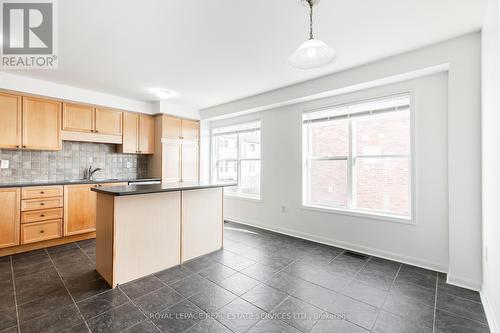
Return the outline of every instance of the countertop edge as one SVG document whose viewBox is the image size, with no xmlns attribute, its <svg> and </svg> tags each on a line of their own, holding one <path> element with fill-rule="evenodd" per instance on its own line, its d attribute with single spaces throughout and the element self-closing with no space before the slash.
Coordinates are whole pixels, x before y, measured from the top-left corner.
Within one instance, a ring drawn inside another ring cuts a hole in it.
<svg viewBox="0 0 500 333">
<path fill-rule="evenodd" d="M 205 184 L 188 186 L 182 187 L 160 188 L 155 189 L 147 188 L 137 189 L 129 191 L 120 191 L 116 192 L 110 191 L 110 188 L 92 188 L 91 190 L 95 192 L 107 195 L 116 196 L 126 196 L 147 194 L 151 194 L 169 192 L 186 191 L 204 189 L 225 187 L 234 186 L 238 185 L 235 183 L 231 183 L 227 184 Z"/>
</svg>

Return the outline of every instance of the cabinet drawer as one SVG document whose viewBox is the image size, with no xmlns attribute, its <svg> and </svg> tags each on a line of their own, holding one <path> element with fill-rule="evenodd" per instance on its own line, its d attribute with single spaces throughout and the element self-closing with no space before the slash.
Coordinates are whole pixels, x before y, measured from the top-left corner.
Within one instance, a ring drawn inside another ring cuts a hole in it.
<svg viewBox="0 0 500 333">
<path fill-rule="evenodd" d="M 28 211 L 45 209 L 63 207 L 63 198 L 61 197 L 55 197 L 57 198 L 35 199 L 22 200 L 21 205 L 21 211 Z"/>
<path fill-rule="evenodd" d="M 22 188 L 22 199 L 25 199 L 44 198 L 62 196 L 63 194 L 63 186 L 50 186 L 48 187 L 28 187 Z"/>
<path fill-rule="evenodd" d="M 63 217 L 63 208 L 56 208 L 52 209 L 49 209 L 34 211 L 23 212 L 22 214 L 21 223 L 29 223 L 48 220 L 58 219 L 62 219 Z"/>
<path fill-rule="evenodd" d="M 61 229 L 62 227 L 62 220 L 58 219 L 56 220 L 52 220 L 40 222 L 36 222 L 27 224 L 23 224 L 21 227 L 21 243 L 24 244 L 32 243 L 51 239 L 60 238 L 62 235 Z"/>
</svg>

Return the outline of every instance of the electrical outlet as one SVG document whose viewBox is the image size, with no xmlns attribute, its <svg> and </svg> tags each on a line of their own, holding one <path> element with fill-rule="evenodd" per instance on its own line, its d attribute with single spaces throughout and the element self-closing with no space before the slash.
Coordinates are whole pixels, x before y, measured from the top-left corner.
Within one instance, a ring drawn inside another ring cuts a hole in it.
<svg viewBox="0 0 500 333">
<path fill-rule="evenodd" d="M 9 160 L 1 160 L 0 167 L 2 169 L 8 169 L 9 167 Z"/>
<path fill-rule="evenodd" d="M 126 168 L 131 168 L 131 162 L 127 162 L 126 164 Z"/>
</svg>

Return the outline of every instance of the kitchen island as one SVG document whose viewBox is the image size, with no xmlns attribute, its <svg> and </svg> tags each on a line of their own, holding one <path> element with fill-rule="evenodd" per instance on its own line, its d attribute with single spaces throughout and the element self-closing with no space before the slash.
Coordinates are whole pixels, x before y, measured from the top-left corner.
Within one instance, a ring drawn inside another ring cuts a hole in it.
<svg viewBox="0 0 500 333">
<path fill-rule="evenodd" d="M 113 288 L 119 285 L 182 263 L 186 261 L 222 248 L 223 244 L 223 187 L 235 185 L 234 183 L 188 182 L 180 183 L 165 183 L 149 185 L 135 185 L 98 188 L 93 188 L 97 195 L 96 256 L 96 269 Z"/>
</svg>

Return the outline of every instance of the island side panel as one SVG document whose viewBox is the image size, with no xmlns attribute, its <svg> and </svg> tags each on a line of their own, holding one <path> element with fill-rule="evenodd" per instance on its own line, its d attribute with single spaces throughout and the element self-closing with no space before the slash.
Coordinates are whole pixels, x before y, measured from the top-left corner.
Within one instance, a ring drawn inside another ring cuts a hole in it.
<svg viewBox="0 0 500 333">
<path fill-rule="evenodd" d="M 117 284 L 122 284 L 171 267 L 180 264 L 181 202 L 181 192 L 168 192 L 115 197 L 115 280 Z"/>
<path fill-rule="evenodd" d="M 211 188 L 196 190 L 182 191 L 182 260 L 183 262 L 214 251 L 218 250 L 222 248 L 223 234 L 223 188 Z"/>
<path fill-rule="evenodd" d="M 97 193 L 96 216 L 96 269 L 103 278 L 107 281 L 110 286 L 114 287 L 113 263 L 114 261 L 114 196 L 100 193 Z"/>
</svg>

